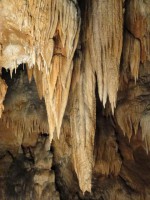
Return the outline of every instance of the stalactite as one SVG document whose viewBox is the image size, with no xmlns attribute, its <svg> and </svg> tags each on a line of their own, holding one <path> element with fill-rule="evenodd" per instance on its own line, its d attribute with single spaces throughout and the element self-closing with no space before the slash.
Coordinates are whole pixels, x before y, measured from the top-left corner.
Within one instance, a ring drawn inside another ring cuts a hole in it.
<svg viewBox="0 0 150 200">
<path fill-rule="evenodd" d="M 77 174 L 79 181 L 79 185 L 83 192 L 87 191 L 91 191 L 91 187 L 92 171 L 94 159 L 93 158 L 94 139 L 95 131 L 95 116 L 96 118 L 95 111 L 96 107 L 95 96 L 95 79 L 94 72 L 91 67 L 90 62 L 88 59 L 89 57 L 88 51 L 86 52 L 85 57 L 85 61 L 84 65 L 81 64 L 82 56 L 79 50 L 79 52 L 76 56 L 74 67 L 73 77 L 71 85 L 71 106 L 70 104 L 71 109 L 70 118 L 72 138 L 73 140 L 73 158 L 75 170 Z"/>
<path fill-rule="evenodd" d="M 135 0 L 131 1 L 127 4 L 125 20 L 125 25 L 129 31 L 133 34 L 134 37 L 139 39 L 141 47 L 141 62 L 145 62 L 146 60 L 150 60 L 150 29 L 148 25 L 150 23 L 149 14 L 149 10 L 150 10 L 149 6 L 149 2 L 140 0 L 141 1 Z M 130 14 L 131 12 L 132 14 L 132 15 Z"/>
<path fill-rule="evenodd" d="M 7 113 L 4 112 L 2 119 L 0 119 L 1 122 L 3 119 L 3 124 L 5 124 L 7 128 L 13 130 L 17 137 L 20 141 L 20 145 L 22 143 L 24 135 L 25 136 L 29 136 L 31 133 L 36 132 L 38 133 L 39 132 L 43 133 L 48 132 L 47 122 L 42 122 L 41 123 L 40 118 L 35 119 L 37 120 L 37 124 L 35 126 L 34 123 L 34 119 L 31 118 L 33 117 L 28 117 L 30 118 L 26 119 L 23 121 L 21 116 L 16 117 L 12 115 L 14 114 L 10 112 L 8 116 Z M 13 116 L 14 117 L 14 121 L 11 121 L 11 117 Z M 40 127 L 39 125 L 40 123 Z"/>
<path fill-rule="evenodd" d="M 131 136 L 135 134 L 136 135 L 138 131 L 139 123 L 140 123 L 141 113 L 142 113 L 144 108 L 145 108 L 145 105 L 141 102 L 140 106 L 138 101 L 132 99 L 132 105 L 128 102 L 121 102 L 120 106 L 119 104 L 115 113 L 116 118 L 119 125 L 122 130 L 124 135 L 128 135 L 127 136 L 130 142 Z M 134 95 L 134 91 L 132 91 L 133 93 Z M 123 104 L 123 108 L 122 106 Z"/>
<path fill-rule="evenodd" d="M 1 32 L 0 42 L 3 46 L 3 56 L 0 57 L 0 67 L 10 68 L 10 73 L 17 66 L 22 63 L 28 63 L 28 71 L 29 81 L 31 81 L 32 73 L 32 68 L 34 66 L 33 73 L 37 86 L 40 98 L 44 97 L 45 99 L 48 116 L 51 138 L 53 138 L 53 134 L 56 128 L 58 137 L 59 136 L 62 120 L 67 102 L 73 66 L 72 63 L 72 59 L 77 45 L 80 27 L 80 22 L 79 11 L 76 6 L 76 1 L 74 2 L 66 0 L 64 1 L 59 0 L 55 1 L 50 0 L 50 1 L 45 0 L 37 1 L 20 1 L 16 0 L 9 3 L 9 7 L 5 8 L 5 1 L 3 0 L 0 5 L 3 9 L 0 15 L 1 17 L 1 24 L 3 24 Z M 6 59 L 8 55 L 10 59 Z M 57 68 L 57 74 L 55 73 Z M 14 65 L 14 60 L 16 64 Z M 16 28 L 19 27 L 19 30 Z"/>
<path fill-rule="evenodd" d="M 121 55 L 122 45 L 122 1 L 108 1 L 104 2 L 94 1 L 88 1 L 86 5 L 89 10 L 84 13 L 90 13 L 88 17 L 87 14 L 84 19 L 84 23 L 86 28 L 82 27 L 85 32 L 83 39 L 83 43 L 84 48 L 83 53 L 83 57 L 80 57 L 80 53 L 75 60 L 73 75 L 71 86 L 71 111 L 70 117 L 71 129 L 73 140 L 73 158 L 75 170 L 77 174 L 79 181 L 79 185 L 83 192 L 87 191 L 91 191 L 91 186 L 92 170 L 94 162 L 93 153 L 94 142 L 95 128 L 95 111 L 96 107 L 95 96 L 95 72 L 96 74 L 98 83 L 99 93 L 100 99 L 103 101 L 104 107 L 108 96 L 112 107 L 112 111 L 113 113 L 116 103 L 116 98 L 118 87 L 118 82 L 119 64 Z M 114 22 L 119 19 L 119 24 Z M 111 22 L 107 25 L 106 21 Z"/>
<path fill-rule="evenodd" d="M 42 99 L 43 95 L 43 89 L 42 78 L 42 74 L 40 70 L 36 67 L 34 67 L 33 71 L 33 75 L 36 83 L 37 89 L 40 99 Z M 27 71 L 31 70 L 33 69 L 30 69 Z"/>
<path fill-rule="evenodd" d="M 116 105 L 116 100 L 118 88 L 118 84 L 119 68 L 121 54 L 122 48 L 122 35 L 123 17 L 122 0 L 116 1 L 109 0 L 104 2 L 96 1 L 92 2 L 91 10 L 88 13 L 92 13 L 89 18 L 89 29 L 87 32 L 87 37 L 89 41 L 88 47 L 91 55 L 92 66 L 95 70 L 97 76 L 99 96 L 102 102 L 103 100 L 103 105 L 105 106 L 107 99 L 107 95 L 111 104 L 112 109 L 112 113 L 114 113 L 114 109 Z"/>
<path fill-rule="evenodd" d="M 150 22 L 149 14 L 150 12 L 149 6 L 149 2 L 140 0 L 134 0 L 130 1 L 126 4 L 125 19 L 125 26 L 124 41 L 122 59 L 122 67 L 121 76 L 125 77 L 128 89 L 128 91 L 124 99 L 119 102 L 115 115 L 116 115 L 117 121 L 124 134 L 128 136 L 129 141 L 134 134 L 136 135 L 139 131 L 139 127 L 141 127 L 142 133 L 142 137 L 145 142 L 147 152 L 149 151 L 149 147 L 148 124 L 148 113 L 146 114 L 148 102 L 147 100 L 148 90 L 147 85 L 149 84 L 148 80 L 148 76 L 144 74 L 146 70 L 142 68 L 146 66 L 148 61 L 149 63 L 150 57 L 150 30 L 148 25 Z M 131 73 L 132 77 L 134 77 L 136 84 L 133 84 L 131 77 L 129 73 L 129 68 Z M 126 88 L 126 84 L 124 83 L 123 90 Z"/>
<path fill-rule="evenodd" d="M 33 68 L 30 69 L 28 66 L 26 67 L 28 76 L 29 84 L 32 80 L 33 72 Z"/>
<path fill-rule="evenodd" d="M 112 109 L 112 114 L 116 105 L 116 101 L 118 86 L 119 67 L 122 47 L 122 25 L 123 21 L 122 17 L 123 13 L 122 4 L 122 0 L 109 0 L 105 1 L 93 0 L 86 1 L 86 4 L 89 5 L 87 12 L 89 16 L 85 16 L 84 21 L 87 26 L 84 31 L 85 39 L 81 39 L 83 44 L 84 54 L 73 61 L 73 58 L 78 42 L 80 27 L 80 18 L 79 11 L 76 0 L 72 1 L 68 0 L 40 0 L 28 1 L 10 0 L 8 7 L 5 9 L 5 0 L 0 1 L 0 2 L 0 8 L 2 8 L 0 24 L 0 44 L 2 44 L 2 55 L 0 58 L 0 67 L 9 68 L 11 72 L 17 66 L 22 63 L 28 63 L 28 76 L 30 81 L 33 74 L 37 87 L 40 98 L 44 97 L 46 105 L 49 126 L 50 142 L 52 141 L 54 133 L 59 137 L 62 122 L 68 100 L 69 90 L 72 108 L 70 118 L 71 132 L 73 140 L 73 159 L 74 165 L 79 181 L 79 185 L 83 192 L 91 190 L 92 169 L 94 162 L 93 153 L 96 115 L 95 88 L 96 81 L 95 74 L 97 78 L 99 96 L 105 107 L 108 96 Z M 15 125 L 18 129 L 18 133 L 29 133 L 35 130 L 39 131 L 46 130 L 45 126 L 37 119 L 37 127 L 33 126 L 34 118 L 26 122 L 18 121 Z M 134 44 L 136 49 L 138 45 Z M 71 74 L 74 69 L 74 75 Z M 105 171 L 114 171 L 108 169 Z"/>
<path fill-rule="evenodd" d="M 124 39 L 125 43 L 124 41 L 123 54 L 123 68 L 125 69 L 130 68 L 131 73 L 135 80 L 135 83 L 138 78 L 139 71 L 140 65 L 141 49 L 140 45 L 140 41 L 134 37 L 127 31 L 125 33 Z"/>
</svg>

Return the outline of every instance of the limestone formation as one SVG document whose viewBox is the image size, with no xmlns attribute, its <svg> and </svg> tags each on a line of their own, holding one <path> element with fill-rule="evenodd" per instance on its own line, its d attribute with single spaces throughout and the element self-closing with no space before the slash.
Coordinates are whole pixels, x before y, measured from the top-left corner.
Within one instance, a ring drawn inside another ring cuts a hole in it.
<svg viewBox="0 0 150 200">
<path fill-rule="evenodd" d="M 0 187 L 0 199 L 28 199 L 46 199 L 91 199 L 108 200 L 119 199 L 132 200 L 136 199 L 143 200 L 148 200 L 150 195 L 149 156 L 150 146 L 150 117 L 149 113 L 150 97 L 150 70 L 150 0 L 0 0 L 0 118 Z M 16 175 L 17 177 L 13 185 L 11 182 Z"/>
</svg>

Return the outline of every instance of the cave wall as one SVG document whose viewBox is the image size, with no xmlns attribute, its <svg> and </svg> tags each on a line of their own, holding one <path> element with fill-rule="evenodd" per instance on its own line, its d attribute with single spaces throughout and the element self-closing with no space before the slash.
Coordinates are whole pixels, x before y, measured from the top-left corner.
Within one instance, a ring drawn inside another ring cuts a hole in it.
<svg viewBox="0 0 150 200">
<path fill-rule="evenodd" d="M 150 177 L 149 173 L 150 165 L 149 151 L 150 147 L 149 124 L 149 95 L 150 39 L 150 4 L 149 0 L 64 0 L 49 1 L 45 0 L 38 1 L 0 0 L 0 66 L 1 70 L 0 87 L 0 110 L 1 115 L 0 124 L 0 149 L 1 189 L 0 194 L 2 199 L 60 199 L 91 199 L 118 200 L 122 199 L 129 200 L 134 199 L 149 200 Z M 52 163 L 42 163 L 40 170 L 36 163 L 36 149 L 40 148 L 38 141 L 40 137 L 46 138 L 47 144 L 46 150 L 39 150 L 39 159 L 48 159 L 53 153 Z M 19 177 L 12 184 L 16 171 L 21 171 Z M 54 171 L 56 175 L 49 175 Z M 9 193 L 7 188 L 12 188 Z M 46 133 L 46 136 L 39 136 Z M 25 188 L 20 191 L 20 187 Z"/>
</svg>

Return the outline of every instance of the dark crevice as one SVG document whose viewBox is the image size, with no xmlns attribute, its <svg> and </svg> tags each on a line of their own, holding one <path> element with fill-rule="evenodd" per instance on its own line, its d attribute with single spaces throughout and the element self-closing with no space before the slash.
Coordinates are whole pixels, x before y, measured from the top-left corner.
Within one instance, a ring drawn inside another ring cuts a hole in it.
<svg viewBox="0 0 150 200">
<path fill-rule="evenodd" d="M 14 69 L 12 73 L 12 77 L 11 79 L 10 70 L 8 69 L 2 68 L 2 76 L 1 74 L 2 80 L 3 78 L 6 82 L 6 83 L 8 86 L 14 82 L 15 82 L 16 78 L 18 78 L 23 71 L 27 73 L 26 66 L 25 64 L 21 64 L 21 66 L 20 64 L 16 70 L 16 73 Z"/>
</svg>

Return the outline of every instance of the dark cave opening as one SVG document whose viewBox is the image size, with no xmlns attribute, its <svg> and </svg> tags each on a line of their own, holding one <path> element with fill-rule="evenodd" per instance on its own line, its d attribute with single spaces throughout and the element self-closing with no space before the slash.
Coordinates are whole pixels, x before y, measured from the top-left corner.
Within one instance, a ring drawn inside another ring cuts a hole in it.
<svg viewBox="0 0 150 200">
<path fill-rule="evenodd" d="M 4 79 L 8 87 L 6 95 L 4 102 L 4 107 L 6 103 L 7 104 L 8 101 L 10 101 L 10 98 L 13 98 L 13 93 L 16 97 L 16 94 L 20 99 L 22 95 L 23 101 L 25 101 L 29 103 L 31 108 L 33 105 L 33 109 L 31 109 L 31 113 L 32 112 L 34 108 L 35 110 L 39 108 L 35 105 L 38 104 L 40 108 L 40 104 L 44 110 L 45 114 L 46 112 L 45 102 L 43 98 L 41 100 L 39 97 L 37 87 L 33 76 L 31 81 L 28 80 L 28 76 L 26 64 L 22 64 L 18 66 L 17 69 L 12 71 L 12 77 L 11 75 L 11 71 L 8 69 L 2 68 L 2 72 L 1 76 L 3 80 Z M 47 116 L 48 115 L 44 116 L 47 117 Z M 25 99 L 26 98 L 28 99 Z"/>
<path fill-rule="evenodd" d="M 16 70 L 13 70 L 12 75 L 11 77 L 10 70 L 8 70 L 4 69 L 6 68 L 2 68 L 2 72 L 1 76 L 3 80 L 5 80 L 6 83 L 8 87 L 6 95 L 3 103 L 4 105 L 4 110 L 2 116 L 1 123 L 4 123 L 5 127 L 6 120 L 9 125 L 7 125 L 9 129 L 11 126 L 14 130 L 14 134 L 19 131 L 18 130 L 18 126 L 20 131 L 24 134 L 26 133 L 27 135 L 35 132 L 38 134 L 44 134 L 44 136 L 48 136 L 48 128 L 47 115 L 45 103 L 44 98 L 40 99 L 35 81 L 33 77 L 31 81 L 28 80 L 28 76 L 26 64 L 20 64 Z"/>
<path fill-rule="evenodd" d="M 5 80 L 7 85 L 10 86 L 8 85 L 15 81 L 15 79 L 19 77 L 21 73 L 21 72 L 25 72 L 27 75 L 26 64 L 20 64 L 15 71 L 15 68 L 12 72 L 12 76 L 11 78 L 11 73 L 10 69 L 8 69 L 2 68 L 2 76 L 1 74 L 2 79 L 4 79 Z"/>
</svg>

